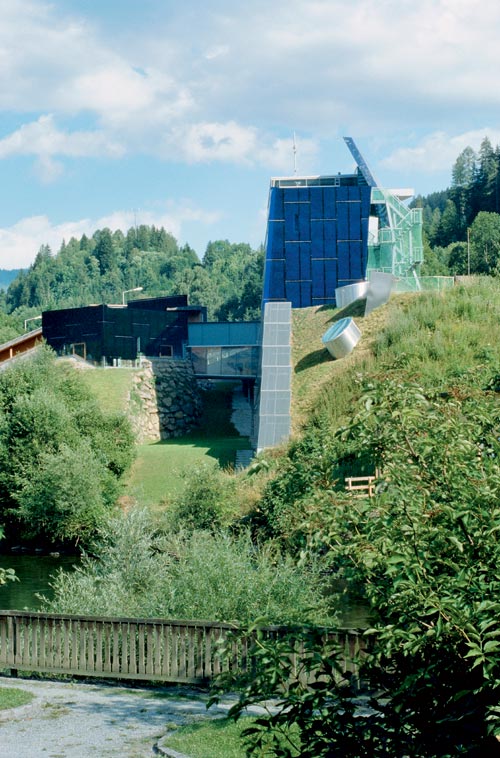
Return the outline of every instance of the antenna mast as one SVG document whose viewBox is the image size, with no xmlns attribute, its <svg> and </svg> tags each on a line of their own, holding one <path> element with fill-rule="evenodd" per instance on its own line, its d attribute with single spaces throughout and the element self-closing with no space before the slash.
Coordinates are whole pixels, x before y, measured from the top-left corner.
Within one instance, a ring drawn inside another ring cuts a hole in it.
<svg viewBox="0 0 500 758">
<path fill-rule="evenodd" d="M 293 135 L 293 157 L 294 171 L 294 175 L 297 175 L 297 160 L 296 156 L 297 156 L 296 135 L 294 130 Z"/>
</svg>

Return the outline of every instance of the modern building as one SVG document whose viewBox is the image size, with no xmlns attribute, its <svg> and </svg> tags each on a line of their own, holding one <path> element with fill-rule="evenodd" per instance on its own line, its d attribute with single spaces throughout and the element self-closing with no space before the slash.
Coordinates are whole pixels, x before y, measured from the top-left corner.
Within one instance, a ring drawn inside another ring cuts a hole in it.
<svg viewBox="0 0 500 758">
<path fill-rule="evenodd" d="M 119 360 L 135 361 L 142 354 L 153 357 L 165 357 L 180 358 L 184 357 L 188 336 L 189 323 L 206 321 L 206 308 L 201 306 L 189 306 L 186 295 L 135 300 L 123 305 L 98 304 L 85 307 L 46 311 L 42 315 L 42 333 L 47 343 L 60 355 L 76 354 L 89 361 L 110 365 Z"/>
<path fill-rule="evenodd" d="M 263 303 L 287 300 L 296 308 L 327 304 L 336 305 L 335 289 L 365 280 L 370 270 L 392 274 L 405 288 L 419 289 L 418 268 L 423 259 L 421 209 L 410 209 L 401 201 L 411 196 L 411 191 L 384 190 L 378 187 L 362 156 L 351 138 L 344 138 L 357 164 L 355 173 L 314 176 L 291 176 L 271 179 L 270 185 L 263 298 Z"/>
</svg>

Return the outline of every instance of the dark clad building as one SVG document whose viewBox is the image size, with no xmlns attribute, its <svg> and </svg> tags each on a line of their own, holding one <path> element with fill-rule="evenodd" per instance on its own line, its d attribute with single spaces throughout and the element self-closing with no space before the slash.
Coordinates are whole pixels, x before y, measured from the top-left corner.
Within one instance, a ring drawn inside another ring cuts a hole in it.
<svg viewBox="0 0 500 758">
<path fill-rule="evenodd" d="M 136 360 L 139 353 L 149 356 L 183 357 L 188 337 L 188 323 L 206 321 L 206 308 L 199 306 L 189 306 L 186 295 L 179 296 L 152 298 L 131 301 L 125 305 L 93 305 L 85 307 L 46 311 L 42 315 L 42 329 L 45 340 L 59 355 L 77 354 L 89 361 L 112 363 L 115 359 Z"/>
</svg>

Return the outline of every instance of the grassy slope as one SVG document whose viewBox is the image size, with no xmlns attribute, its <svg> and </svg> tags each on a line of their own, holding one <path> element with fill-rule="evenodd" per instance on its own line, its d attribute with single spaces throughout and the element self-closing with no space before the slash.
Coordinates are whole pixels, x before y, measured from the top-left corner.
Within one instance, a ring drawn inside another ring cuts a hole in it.
<svg viewBox="0 0 500 758">
<path fill-rule="evenodd" d="M 127 400 L 132 384 L 133 370 L 124 368 L 106 369 L 97 368 L 93 370 L 81 370 L 85 381 L 97 398 L 102 408 L 107 412 L 124 412 L 127 408 Z"/>
<path fill-rule="evenodd" d="M 461 386 L 482 387 L 500 367 L 500 343 L 496 338 L 500 316 L 500 281 L 484 278 L 466 286 L 458 286 L 441 294 L 425 293 L 392 296 L 390 302 L 365 318 L 360 313 L 363 304 L 353 304 L 350 313 L 328 308 L 308 309 L 294 312 L 294 333 L 293 428 L 296 432 L 316 415 L 327 414 L 333 429 L 344 421 L 359 396 L 358 378 L 371 376 L 381 379 L 389 377 L 404 381 L 416 381 L 427 387 L 446 392 L 457 392 Z M 331 323 L 345 315 L 353 315 L 363 334 L 352 355 L 335 362 L 321 346 L 321 337 Z"/>
<path fill-rule="evenodd" d="M 184 474 L 200 463 L 209 459 L 219 463 L 222 468 L 234 465 L 236 450 L 250 447 L 248 439 L 239 436 L 230 420 L 231 410 L 231 385 L 225 384 L 218 389 L 205 393 L 203 415 L 199 427 L 183 438 L 139 445 L 137 449 L 137 456 L 127 481 L 126 496 L 143 505 L 154 508 L 171 495 L 178 493 L 183 488 Z M 94 369 L 81 372 L 85 381 L 96 396 L 103 409 L 109 412 L 127 412 L 127 399 L 132 385 L 133 369 Z"/>
<path fill-rule="evenodd" d="M 293 376 L 292 427 L 294 435 L 317 414 L 328 414 L 333 432 L 352 410 L 360 391 L 357 382 L 360 376 L 398 377 L 404 380 L 413 379 L 445 391 L 467 381 L 483 382 L 500 368 L 500 342 L 495 339 L 500 317 L 500 283 L 494 279 L 485 279 L 467 287 L 460 286 L 442 294 L 426 293 L 393 296 L 389 303 L 364 318 L 364 301 L 339 311 L 328 306 L 293 311 Z M 205 406 L 209 410 L 200 429 L 184 439 L 141 446 L 129 480 L 128 494 L 140 502 L 153 506 L 182 487 L 182 473 L 208 457 L 218 460 L 222 466 L 233 462 L 235 449 L 248 446 L 247 440 L 236 436 L 228 420 L 227 410 L 209 398 Z M 333 360 L 321 344 L 321 337 L 334 320 L 351 315 L 361 329 L 362 337 L 352 354 L 339 361 Z M 86 371 L 85 376 L 108 409 L 118 409 L 123 402 L 131 376 L 130 370 Z M 262 479 L 240 477 L 242 490 L 254 488 L 253 501 L 267 477 L 263 474 Z"/>
<path fill-rule="evenodd" d="M 308 308 L 293 311 L 292 363 L 294 370 L 292 385 L 292 428 L 294 433 L 298 433 L 303 424 L 317 405 L 317 398 L 322 390 L 349 393 L 355 374 L 362 370 L 366 370 L 373 362 L 373 342 L 379 332 L 386 324 L 389 306 L 382 307 L 364 319 L 365 301 L 359 301 L 344 309 L 338 309 L 327 306 Z M 342 360 L 334 361 L 320 340 L 332 323 L 350 315 L 362 331 L 361 339 L 353 352 Z"/>
</svg>

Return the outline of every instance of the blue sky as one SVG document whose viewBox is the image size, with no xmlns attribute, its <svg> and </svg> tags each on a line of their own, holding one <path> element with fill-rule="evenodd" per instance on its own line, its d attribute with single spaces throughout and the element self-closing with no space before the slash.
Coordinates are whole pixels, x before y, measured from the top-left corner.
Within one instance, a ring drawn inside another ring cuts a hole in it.
<svg viewBox="0 0 500 758">
<path fill-rule="evenodd" d="M 490 0 L 329 0 L 205 0 L 51 0 L 3 0 L 0 33 L 0 268 L 29 266 L 42 243 L 49 243 L 56 252 L 62 240 L 106 226 L 125 230 L 135 223 L 161 224 L 202 256 L 208 241 L 221 238 L 258 245 L 264 240 L 269 177 L 293 173 L 292 138 L 296 132 L 298 173 L 311 174 L 353 170 L 354 164 L 341 136 L 353 136 L 381 186 L 412 187 L 421 194 L 447 187 L 454 158 L 469 144 L 476 149 L 486 134 L 495 145 L 500 142 L 498 73 L 500 69 L 500 5 Z"/>
</svg>

